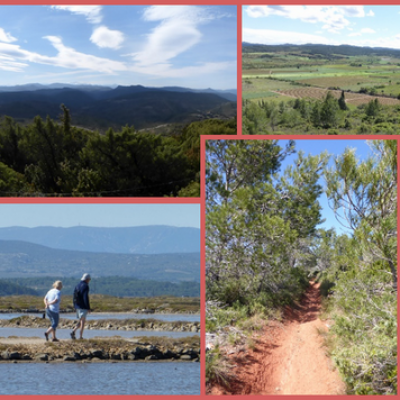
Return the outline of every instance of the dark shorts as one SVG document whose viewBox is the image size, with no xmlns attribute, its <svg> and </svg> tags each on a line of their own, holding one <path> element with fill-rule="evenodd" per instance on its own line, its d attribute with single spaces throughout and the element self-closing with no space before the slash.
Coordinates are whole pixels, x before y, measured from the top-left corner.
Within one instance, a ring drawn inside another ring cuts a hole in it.
<svg viewBox="0 0 400 400">
<path fill-rule="evenodd" d="M 57 328 L 59 321 L 59 313 L 54 312 L 48 309 L 46 309 L 46 313 L 51 323 L 51 327 L 55 330 Z"/>
</svg>

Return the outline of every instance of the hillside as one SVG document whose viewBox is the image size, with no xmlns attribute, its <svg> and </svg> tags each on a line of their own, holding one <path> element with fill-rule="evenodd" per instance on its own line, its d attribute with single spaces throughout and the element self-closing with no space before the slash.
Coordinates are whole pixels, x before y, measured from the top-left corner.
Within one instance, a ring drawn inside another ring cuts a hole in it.
<svg viewBox="0 0 400 400">
<path fill-rule="evenodd" d="M 14 240 L 23 241 L 58 249 L 92 252 L 131 254 L 156 254 L 179 253 L 193 253 L 200 252 L 200 230 L 196 228 L 183 228 L 168 226 L 148 226 L 117 228 L 103 228 L 78 226 L 69 228 L 51 227 L 37 227 L 33 228 L 17 227 L 0 228 L 0 240 Z"/>
<path fill-rule="evenodd" d="M 236 102 L 236 97 L 234 93 L 213 91 L 200 92 L 182 88 L 148 88 L 139 85 L 135 86 L 119 86 L 114 89 L 90 89 L 85 86 L 77 86 L 58 88 L 42 88 L 38 85 L 36 90 L 22 90 L 16 87 L 14 92 L 12 87 L 5 91 L 5 87 L 0 88 L 0 115 L 6 115 L 21 120 L 31 120 L 38 115 L 44 118 L 48 116 L 53 119 L 57 119 L 60 115 L 60 104 L 64 104 L 70 111 L 76 125 L 89 129 L 104 131 L 111 127 L 117 130 L 126 125 L 134 126 L 138 129 L 150 128 L 158 125 L 175 123 L 186 124 L 191 122 L 209 118 L 230 118 L 236 115 L 235 108 L 221 107 L 227 103 Z M 32 84 L 28 89 L 36 88 Z"/>
<path fill-rule="evenodd" d="M 132 278 L 113 276 L 104 277 L 93 278 L 90 285 L 90 290 L 91 294 L 97 294 L 121 297 L 152 297 L 157 296 L 196 297 L 200 296 L 200 282 L 184 282 L 176 283 L 152 280 L 141 280 Z M 56 277 L 40 277 L 38 278 L 15 278 L 11 280 L 0 280 L 0 296 L 21 295 L 33 295 L 44 296 L 51 287 Z M 57 278 L 63 281 L 63 294 L 69 294 L 73 293 L 74 288 L 81 277 L 61 277 Z"/>
<path fill-rule="evenodd" d="M 291 44 L 277 45 L 273 45 L 253 44 L 245 42 L 243 44 L 243 53 L 249 53 L 260 52 L 264 53 L 273 52 L 298 52 L 328 56 L 337 54 L 345 56 L 360 56 L 364 55 L 369 56 L 373 55 L 382 56 L 400 57 L 400 49 L 396 49 L 376 47 L 366 47 L 347 45 L 333 45 L 315 44 L 295 45 Z"/>
<path fill-rule="evenodd" d="M 62 277 L 73 277 L 80 276 L 85 272 L 89 272 L 95 277 L 116 275 L 141 279 L 175 282 L 190 281 L 200 281 L 200 253 L 143 255 L 119 254 L 85 252 L 53 249 L 43 246 L 21 241 L 6 241 L 0 240 L 0 276 L 4 279 L 20 277 L 39 277 L 43 276 Z"/>
</svg>

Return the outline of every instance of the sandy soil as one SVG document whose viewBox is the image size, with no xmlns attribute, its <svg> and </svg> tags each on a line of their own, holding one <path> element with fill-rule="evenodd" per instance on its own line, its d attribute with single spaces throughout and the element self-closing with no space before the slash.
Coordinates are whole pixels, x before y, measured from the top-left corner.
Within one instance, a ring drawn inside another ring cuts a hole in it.
<svg viewBox="0 0 400 400">
<path fill-rule="evenodd" d="M 326 322 L 321 321 L 318 317 L 320 311 L 321 303 L 319 284 L 310 281 L 310 286 L 297 307 L 285 310 L 284 323 L 273 322 L 266 327 L 263 335 L 257 341 L 254 349 L 231 356 L 231 360 L 235 365 L 233 372 L 236 376 L 228 389 L 217 386 L 212 387 L 209 394 L 227 394 L 288 395 L 301 394 L 328 395 L 345 394 L 345 386 L 333 364 L 326 354 L 326 350 L 323 344 L 323 339 L 319 333 L 328 329 Z"/>
</svg>

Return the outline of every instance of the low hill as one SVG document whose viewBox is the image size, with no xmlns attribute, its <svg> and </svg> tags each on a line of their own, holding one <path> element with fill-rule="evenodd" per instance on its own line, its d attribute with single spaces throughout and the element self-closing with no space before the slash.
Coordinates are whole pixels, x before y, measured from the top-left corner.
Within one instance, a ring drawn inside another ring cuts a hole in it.
<svg viewBox="0 0 400 400">
<path fill-rule="evenodd" d="M 90 293 L 121 297 L 152 297 L 156 296 L 195 297 L 200 297 L 200 282 L 184 282 L 176 283 L 151 280 L 141 280 L 132 278 L 113 276 L 105 277 L 93 278 L 90 283 Z M 0 296 L 21 295 L 25 294 L 32 295 L 44 296 L 51 287 L 56 278 L 53 277 L 42 277 L 38 278 L 15 278 L 11 280 L 0 280 Z M 75 286 L 81 277 L 64 277 L 60 276 L 56 280 L 62 280 L 63 284 L 63 295 L 72 294 Z"/>
<path fill-rule="evenodd" d="M 91 273 L 93 277 L 97 277 L 115 275 L 147 280 L 151 280 L 175 282 L 193 281 L 200 282 L 200 253 L 161 254 L 151 255 L 98 253 L 53 249 L 40 245 L 19 241 L 8 241 L 0 240 L 0 276 L 4 279 L 20 277 L 38 277 L 51 276 L 56 278 L 81 276 L 85 272 Z"/>
<path fill-rule="evenodd" d="M 147 226 L 116 228 L 84 227 L 79 226 L 70 228 L 52 227 L 37 227 L 33 228 L 17 227 L 0 228 L 0 240 L 15 240 L 33 243 L 56 249 L 73 250 L 91 252 L 137 254 L 195 253 L 200 252 L 200 229 L 193 228 L 166 226 Z"/>
</svg>

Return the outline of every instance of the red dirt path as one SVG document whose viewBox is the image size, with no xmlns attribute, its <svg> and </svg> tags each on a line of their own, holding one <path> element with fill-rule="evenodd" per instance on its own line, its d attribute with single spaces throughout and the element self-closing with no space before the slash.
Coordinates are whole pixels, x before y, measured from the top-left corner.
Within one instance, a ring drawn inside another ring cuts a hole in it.
<svg viewBox="0 0 400 400">
<path fill-rule="evenodd" d="M 259 395 L 298 394 L 332 395 L 339 394 L 345 394 L 345 386 L 331 360 L 327 357 L 322 338 L 317 330 L 328 330 L 327 325 L 318 318 L 321 302 L 319 284 L 310 281 L 310 286 L 297 307 L 285 310 L 284 323 L 271 323 L 265 329 L 264 333 L 257 341 L 254 350 L 249 349 L 244 353 L 236 354 L 230 358 L 235 365 L 233 372 L 236 377 L 231 383 L 229 389 L 218 386 L 213 386 L 208 394 L 236 394 L 240 395 L 255 394 Z"/>
</svg>

